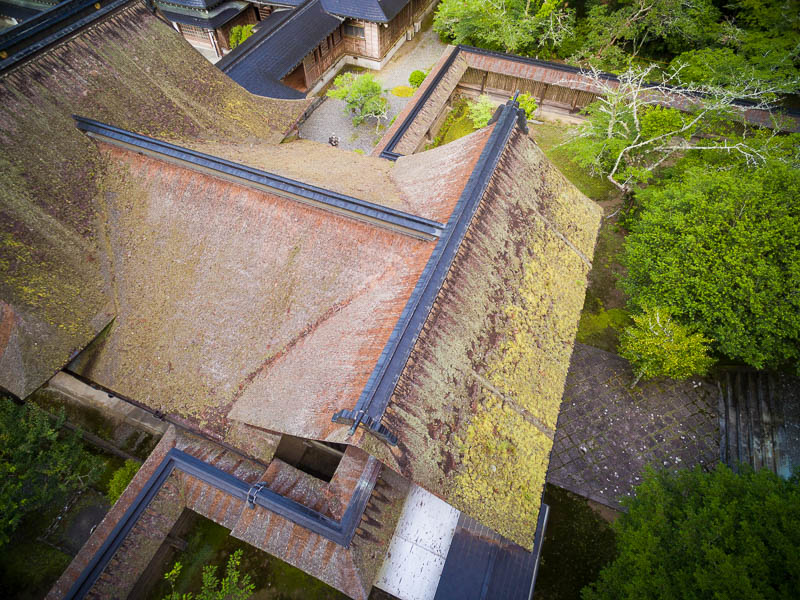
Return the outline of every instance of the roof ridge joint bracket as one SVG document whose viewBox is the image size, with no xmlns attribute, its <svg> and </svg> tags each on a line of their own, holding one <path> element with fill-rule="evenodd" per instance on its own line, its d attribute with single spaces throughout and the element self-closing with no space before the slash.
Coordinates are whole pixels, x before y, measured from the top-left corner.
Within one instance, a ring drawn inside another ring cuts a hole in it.
<svg viewBox="0 0 800 600">
<path fill-rule="evenodd" d="M 392 446 L 396 446 L 398 441 L 397 436 L 377 419 L 366 414 L 365 410 L 338 410 L 332 417 L 332 422 L 351 426 L 348 436 L 354 434 L 359 425 L 363 425 L 364 429 Z"/>
</svg>

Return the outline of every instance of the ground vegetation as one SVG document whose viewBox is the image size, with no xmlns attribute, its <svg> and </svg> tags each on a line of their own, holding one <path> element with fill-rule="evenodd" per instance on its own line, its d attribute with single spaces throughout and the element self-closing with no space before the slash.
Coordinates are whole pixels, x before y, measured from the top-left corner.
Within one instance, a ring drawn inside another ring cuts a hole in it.
<svg viewBox="0 0 800 600">
<path fill-rule="evenodd" d="M 657 472 L 648 468 L 633 497 L 622 500 L 627 510 L 615 523 L 617 556 L 613 562 L 602 570 L 597 582 L 582 591 L 583 600 L 681 598 L 685 599 L 716 598 L 721 600 L 748 598 L 773 599 L 796 598 L 800 584 L 800 485 L 797 476 L 787 481 L 765 469 L 755 472 L 746 469 L 738 475 L 724 464 L 709 473 L 700 469 Z"/>
</svg>

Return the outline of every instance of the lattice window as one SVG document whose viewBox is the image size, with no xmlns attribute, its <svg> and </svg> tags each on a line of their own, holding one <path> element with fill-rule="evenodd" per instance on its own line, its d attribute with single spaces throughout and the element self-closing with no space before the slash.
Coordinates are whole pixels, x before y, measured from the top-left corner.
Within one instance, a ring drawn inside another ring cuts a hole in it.
<svg viewBox="0 0 800 600">
<path fill-rule="evenodd" d="M 364 27 L 362 27 L 351 25 L 344 25 L 344 32 L 346 36 L 358 38 L 365 39 L 365 31 Z"/>
</svg>

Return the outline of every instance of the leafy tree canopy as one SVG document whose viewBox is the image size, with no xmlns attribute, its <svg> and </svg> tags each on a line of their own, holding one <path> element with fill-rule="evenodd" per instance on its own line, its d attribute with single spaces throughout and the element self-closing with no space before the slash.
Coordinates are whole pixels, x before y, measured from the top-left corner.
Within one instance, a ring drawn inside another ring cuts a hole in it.
<svg viewBox="0 0 800 600">
<path fill-rule="evenodd" d="M 63 413 L 53 422 L 48 414 L 32 404 L 18 405 L 8 398 L 0 396 L 0 546 L 6 544 L 24 516 L 41 510 L 53 501 L 63 501 L 65 496 L 96 481 L 100 474 L 102 465 L 100 459 L 90 454 L 83 448 L 78 434 L 64 435 L 59 432 L 64 420 Z"/>
<path fill-rule="evenodd" d="M 357 75 L 351 72 L 347 72 L 336 77 L 334 81 L 334 88 L 327 92 L 327 96 L 345 101 L 347 111 L 352 117 L 353 125 L 357 126 L 369 118 L 375 118 L 379 121 L 387 115 L 388 102 L 382 94 L 383 90 L 381 85 L 370 72 Z"/>
<path fill-rule="evenodd" d="M 634 498 L 626 500 L 628 513 L 622 515 L 614 525 L 617 535 L 617 559 L 601 572 L 598 582 L 582 591 L 583 600 L 638 600 L 676 598 L 691 600 L 714 598 L 718 600 L 762 599 L 767 600 L 796 598 L 800 585 L 800 487 L 797 478 L 786 482 L 767 470 L 736 475 L 726 466 L 721 465 L 709 474 L 698 468 L 673 472 L 647 470 Z"/>
<path fill-rule="evenodd" d="M 621 283 L 634 307 L 671 306 L 680 322 L 694 324 L 703 335 L 714 340 L 715 349 L 727 356 L 758 368 L 787 364 L 800 365 L 800 240 L 800 170 L 775 159 L 756 169 L 720 157 L 700 155 L 681 161 L 659 182 L 635 194 L 642 208 L 626 239 L 622 261 L 629 271 Z"/>
<path fill-rule="evenodd" d="M 566 0 L 441 0 L 434 19 L 434 28 L 442 37 L 455 44 L 467 44 L 512 53 L 531 53 L 540 48 L 557 46 L 571 34 L 574 21 L 574 11 L 565 8 Z"/>
</svg>

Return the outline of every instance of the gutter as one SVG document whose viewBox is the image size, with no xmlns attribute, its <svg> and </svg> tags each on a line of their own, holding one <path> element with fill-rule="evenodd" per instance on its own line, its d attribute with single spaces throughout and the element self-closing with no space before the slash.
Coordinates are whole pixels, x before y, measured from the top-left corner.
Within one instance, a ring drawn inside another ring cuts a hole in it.
<svg viewBox="0 0 800 600">
<path fill-rule="evenodd" d="M 419 239 L 433 241 L 439 238 L 445 226 L 435 221 L 341 194 L 244 165 L 205 154 L 79 116 L 73 116 L 77 127 L 91 137 L 107 143 L 235 183 L 307 204 L 347 217 Z"/>
<path fill-rule="evenodd" d="M 78 600 L 86 596 L 128 534 L 172 473 L 177 470 L 196 478 L 213 487 L 247 503 L 248 508 L 263 507 L 311 531 L 347 548 L 350 544 L 360 521 L 381 469 L 379 461 L 371 456 L 355 488 L 353 495 L 341 520 L 337 521 L 266 488 L 263 482 L 252 485 L 220 469 L 176 448 L 172 448 L 158 466 L 136 498 L 76 580 L 66 595 L 64 600 Z"/>
</svg>

